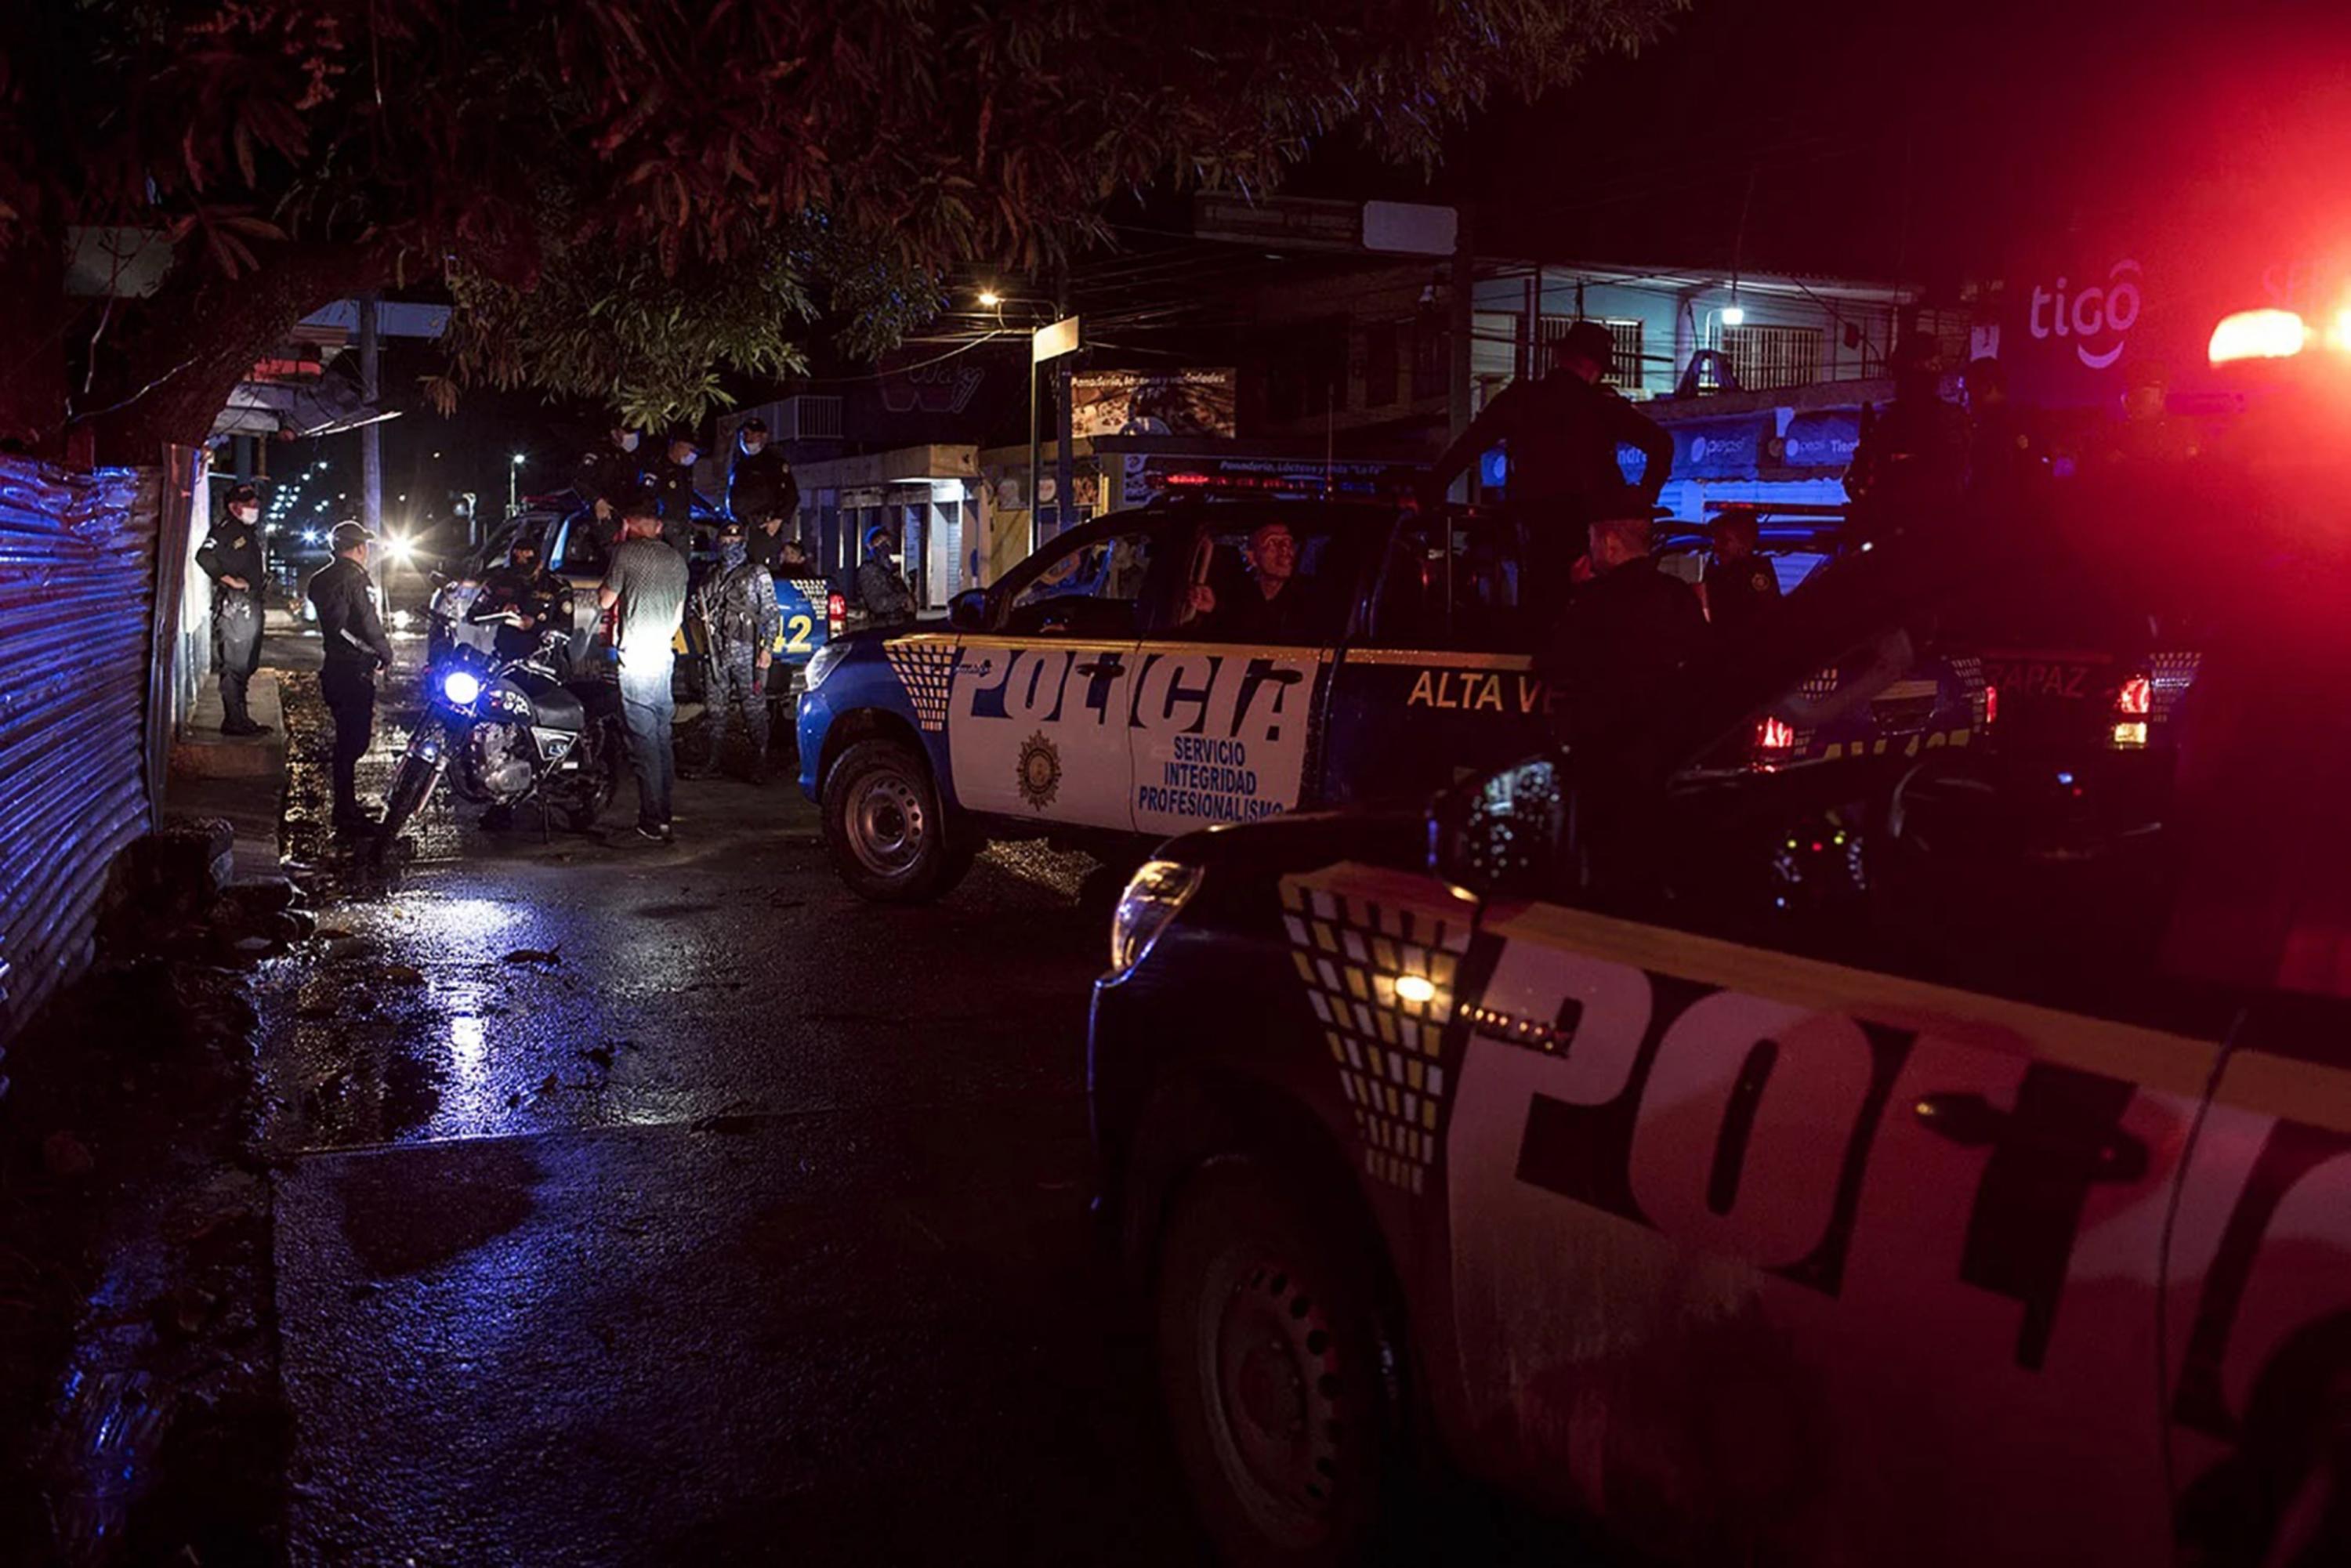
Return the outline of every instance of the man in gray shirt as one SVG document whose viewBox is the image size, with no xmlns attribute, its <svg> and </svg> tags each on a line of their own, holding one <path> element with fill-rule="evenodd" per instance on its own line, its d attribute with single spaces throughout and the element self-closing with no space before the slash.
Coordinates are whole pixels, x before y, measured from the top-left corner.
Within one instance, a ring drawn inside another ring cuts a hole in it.
<svg viewBox="0 0 2351 1568">
<path fill-rule="evenodd" d="M 652 497 L 639 494 L 622 507 L 622 533 L 598 595 L 601 607 L 616 612 L 614 634 L 623 720 L 641 794 L 637 834 L 653 841 L 673 842 L 672 798 L 675 775 L 674 738 L 673 641 L 681 625 L 688 590 L 686 559 L 660 539 L 661 526 Z"/>
</svg>

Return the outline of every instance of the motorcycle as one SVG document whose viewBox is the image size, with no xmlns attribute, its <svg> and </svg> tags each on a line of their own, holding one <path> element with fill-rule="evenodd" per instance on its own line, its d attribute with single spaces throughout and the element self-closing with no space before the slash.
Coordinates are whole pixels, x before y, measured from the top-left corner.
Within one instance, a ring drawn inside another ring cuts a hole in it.
<svg viewBox="0 0 2351 1568">
<path fill-rule="evenodd" d="M 507 810 L 534 802 L 562 815 L 573 831 L 587 831 L 613 799 L 626 759 L 617 685 L 610 680 L 564 679 L 559 672 L 569 633 L 551 627 L 530 655 L 504 663 L 465 644 L 455 644 L 427 668 L 423 683 L 426 711 L 413 733 L 388 791 L 380 837 L 388 843 L 428 798 L 444 771 L 456 797 L 472 804 Z"/>
</svg>

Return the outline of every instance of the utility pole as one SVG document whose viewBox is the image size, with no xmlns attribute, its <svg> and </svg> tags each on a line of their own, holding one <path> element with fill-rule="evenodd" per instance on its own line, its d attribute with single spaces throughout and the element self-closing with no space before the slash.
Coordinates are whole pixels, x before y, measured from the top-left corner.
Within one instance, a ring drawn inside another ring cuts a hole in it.
<svg viewBox="0 0 2351 1568">
<path fill-rule="evenodd" d="M 371 535 L 381 535 L 381 457 L 380 420 L 371 419 L 360 428 L 361 455 L 361 506 L 360 520 Z M 378 297 L 371 291 L 358 299 L 359 349 L 363 403 L 372 412 L 380 392 L 378 315 Z M 380 597 L 383 595 L 387 551 L 379 549 L 371 552 Z"/>
<path fill-rule="evenodd" d="M 1447 343 L 1449 362 L 1448 440 L 1458 439 L 1472 422 L 1474 298 L 1474 254 L 1472 250 L 1470 219 L 1465 212 L 1459 221 L 1450 277 Z M 1451 483 L 1450 498 L 1458 502 L 1469 499 L 1471 478 L 1479 467 L 1475 461 Z"/>
</svg>

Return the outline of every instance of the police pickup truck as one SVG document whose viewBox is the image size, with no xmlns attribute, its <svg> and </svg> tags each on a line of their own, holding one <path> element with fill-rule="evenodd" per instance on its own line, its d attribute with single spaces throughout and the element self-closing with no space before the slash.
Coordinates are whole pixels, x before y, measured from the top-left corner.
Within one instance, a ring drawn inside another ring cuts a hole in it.
<svg viewBox="0 0 2351 1568">
<path fill-rule="evenodd" d="M 1551 734 L 1552 695 L 1531 656 L 1547 632 L 1539 607 L 1523 601 L 1520 538 L 1508 519 L 1489 513 L 1405 514 L 1371 504 L 1180 494 L 1074 528 L 990 587 L 957 596 L 946 627 L 867 633 L 833 643 L 811 660 L 799 716 L 802 789 L 820 805 L 837 867 L 852 888 L 879 900 L 934 898 L 956 883 L 986 837 L 1042 834 L 1081 843 L 1141 841 L 1315 808 L 1418 800 L 1465 773 L 1523 755 Z M 1969 731 L 1981 705 L 1966 674 L 1942 670 L 1912 684 L 1878 715 L 1858 709 L 1844 730 L 1758 736 L 1784 753 L 1850 737 L 1911 747 Z M 1277 597 L 1265 594 L 1269 554 L 1290 569 Z"/>
<path fill-rule="evenodd" d="M 2309 1563 L 2350 1562 L 2351 1230 L 2351 726 L 2334 693 L 2351 651 L 2351 536 L 2341 504 L 2351 460 L 2337 403 L 2328 482 L 2307 471 L 2308 450 L 2064 481 L 2043 503 L 1894 538 L 1824 567 L 1782 607 L 1682 674 L 1672 699 L 1602 741 L 1487 770 L 1418 811 L 1306 815 L 1177 837 L 1130 882 L 1092 1009 L 1090 1080 L 1105 1206 L 1155 1308 L 1163 1391 L 1201 1516 L 1226 1556 L 1249 1563 L 1355 1561 L 1379 1538 L 1418 1449 L 1535 1502 L 1598 1517 L 1647 1561 L 1942 1564 Z M 2116 747 L 2095 727 L 1993 724 L 1966 747 L 1724 764 L 1760 723 L 1802 727 L 2001 636 L 2066 646 L 2043 612 L 2108 624 L 2191 616 L 2202 657 L 2169 747 Z M 2225 515 L 2232 548 L 2197 548 Z"/>
</svg>

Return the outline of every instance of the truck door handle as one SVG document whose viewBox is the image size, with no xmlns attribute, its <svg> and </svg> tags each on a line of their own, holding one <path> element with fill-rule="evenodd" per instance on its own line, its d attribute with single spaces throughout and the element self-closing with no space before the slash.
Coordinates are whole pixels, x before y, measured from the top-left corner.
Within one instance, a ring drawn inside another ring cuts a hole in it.
<svg viewBox="0 0 2351 1568">
<path fill-rule="evenodd" d="M 2019 1146 L 2046 1157 L 2085 1165 L 2091 1180 L 2129 1183 L 2139 1179 L 2147 1170 L 2148 1154 L 2145 1142 L 2114 1128 L 2095 1141 L 2068 1139 L 2045 1133 L 2021 1135 L 2012 1128 L 2013 1115 L 1994 1106 L 1980 1094 L 1965 1092 L 1936 1092 L 1921 1096 L 1913 1105 L 1914 1117 L 1929 1131 L 1969 1148 L 2003 1145 Z"/>
<path fill-rule="evenodd" d="M 1082 675 L 1092 675 L 1107 673 L 1113 675 L 1123 674 L 1126 669 L 1123 665 L 1113 661 L 1096 661 L 1074 666 L 1074 672 Z"/>
</svg>

